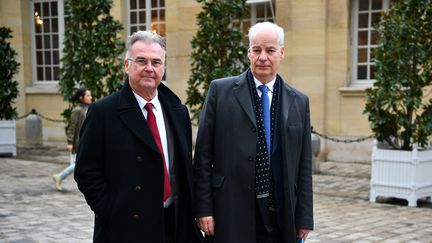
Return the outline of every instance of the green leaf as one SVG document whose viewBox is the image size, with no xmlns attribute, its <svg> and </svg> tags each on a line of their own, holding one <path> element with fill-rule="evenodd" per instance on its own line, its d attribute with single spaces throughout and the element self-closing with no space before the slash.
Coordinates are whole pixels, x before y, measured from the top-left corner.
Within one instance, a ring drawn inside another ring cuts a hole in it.
<svg viewBox="0 0 432 243">
<path fill-rule="evenodd" d="M 372 130 L 379 141 L 386 141 L 396 149 L 411 150 L 413 143 L 418 143 L 422 147 L 428 146 L 428 139 L 432 132 L 432 123 L 431 100 L 427 100 L 427 95 L 431 88 L 432 76 L 432 40 L 431 36 L 432 30 L 432 0 L 419 0 L 417 1 L 395 1 L 388 13 L 384 13 L 379 24 L 375 27 L 379 37 L 379 41 L 374 51 L 375 69 L 376 82 L 372 88 L 366 90 L 366 102 L 364 113 L 368 115 L 368 119 Z"/>
<path fill-rule="evenodd" d="M 247 48 L 242 41 L 244 36 L 241 30 L 240 25 L 247 10 L 245 0 L 233 0 L 229 1 L 211 0 L 197 0 L 202 6 L 202 10 L 197 16 L 197 22 L 199 29 L 191 42 L 191 46 L 193 50 L 191 54 L 191 73 L 188 81 L 187 96 L 186 104 L 190 107 L 193 119 L 197 121 L 202 108 L 209 85 L 212 80 L 223 77 L 237 75 L 244 71 L 248 65 L 248 61 L 246 57 Z"/>
<path fill-rule="evenodd" d="M 123 28 L 119 21 L 115 21 L 110 14 L 110 10 L 112 6 L 112 0 L 71 0 L 65 2 L 65 11 L 68 17 L 65 26 L 65 30 L 63 56 L 61 60 L 62 66 L 60 70 L 60 79 L 59 83 L 60 89 L 65 101 L 69 101 L 69 107 L 62 114 L 68 121 L 70 112 L 74 105 L 71 98 L 78 86 L 84 86 L 90 90 L 95 100 L 99 99 L 120 89 L 124 79 L 123 63 L 122 58 L 124 54 L 124 42 L 118 37 Z"/>
<path fill-rule="evenodd" d="M 18 82 L 14 80 L 14 76 L 18 71 L 20 64 L 15 60 L 17 55 L 16 51 L 11 48 L 10 44 L 7 40 L 11 38 L 12 29 L 5 27 L 0 27 L 0 120 L 6 120 L 15 119 L 17 116 L 16 107 L 13 106 L 15 100 L 18 96 Z"/>
</svg>

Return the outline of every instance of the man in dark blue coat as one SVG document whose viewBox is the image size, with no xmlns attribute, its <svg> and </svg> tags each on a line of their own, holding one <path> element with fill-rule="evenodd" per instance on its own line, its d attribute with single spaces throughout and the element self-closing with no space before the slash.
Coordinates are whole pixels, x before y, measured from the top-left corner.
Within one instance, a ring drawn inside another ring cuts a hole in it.
<svg viewBox="0 0 432 243">
<path fill-rule="evenodd" d="M 120 242 L 185 243 L 199 242 L 201 235 L 195 223 L 192 213 L 192 180 L 191 127 L 188 111 L 176 95 L 161 83 L 165 68 L 165 56 L 166 52 L 165 41 L 161 36 L 153 34 L 149 31 L 139 31 L 128 37 L 127 50 L 124 66 L 128 76 L 121 91 L 104 98 L 90 106 L 81 131 L 81 141 L 78 149 L 75 176 L 79 188 L 95 215 L 94 242 Z"/>
</svg>

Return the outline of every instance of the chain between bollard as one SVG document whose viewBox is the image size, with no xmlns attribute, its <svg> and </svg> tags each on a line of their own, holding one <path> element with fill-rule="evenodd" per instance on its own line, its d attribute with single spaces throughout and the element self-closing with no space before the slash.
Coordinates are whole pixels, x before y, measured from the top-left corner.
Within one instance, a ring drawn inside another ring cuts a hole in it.
<svg viewBox="0 0 432 243">
<path fill-rule="evenodd" d="M 313 130 L 313 127 L 311 127 L 311 132 L 314 134 L 318 135 L 318 136 L 331 141 L 341 143 L 349 143 L 362 142 L 375 137 L 373 136 L 375 135 L 370 135 L 366 137 L 364 137 L 353 139 L 340 139 L 328 136 L 324 134 L 322 134 L 318 132 Z"/>
<path fill-rule="evenodd" d="M 363 137 L 355 139 L 340 139 L 328 136 L 324 134 L 322 134 L 314 130 L 313 131 L 313 127 L 311 127 L 311 133 L 318 135 L 318 136 L 330 141 L 344 143 L 350 143 L 361 142 L 365 141 L 374 137 L 373 135 L 370 135 L 366 137 Z M 32 111 L 22 116 L 17 117 L 17 120 L 22 119 L 27 117 L 31 114 L 35 114 L 44 119 L 48 121 L 62 123 L 66 123 L 66 121 L 65 120 L 55 119 L 50 118 L 43 115 L 39 113 L 34 109 L 32 109 Z"/>
<path fill-rule="evenodd" d="M 28 117 L 29 115 L 34 114 L 45 120 L 52 122 L 62 123 L 66 123 L 66 121 L 62 119 L 55 119 L 47 117 L 39 113 L 34 109 L 32 109 L 31 112 L 25 114 L 21 116 L 19 116 L 15 119 L 18 120 L 23 119 Z"/>
<path fill-rule="evenodd" d="M 18 120 L 23 119 L 27 117 L 31 114 L 33 113 L 30 112 L 28 113 L 27 113 L 21 116 L 19 116 L 15 119 Z"/>
</svg>

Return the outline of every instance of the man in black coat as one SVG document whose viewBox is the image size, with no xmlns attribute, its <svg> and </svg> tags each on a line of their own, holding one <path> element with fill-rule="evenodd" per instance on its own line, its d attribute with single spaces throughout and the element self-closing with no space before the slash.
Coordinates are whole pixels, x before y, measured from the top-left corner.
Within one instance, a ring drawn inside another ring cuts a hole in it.
<svg viewBox="0 0 432 243">
<path fill-rule="evenodd" d="M 139 31 L 128 37 L 126 58 L 123 64 L 128 76 L 121 91 L 106 97 L 90 106 L 87 116 L 82 128 L 80 145 L 78 149 L 75 176 L 79 190 L 83 193 L 88 204 L 95 213 L 94 242 L 119 242 L 188 243 L 199 242 L 201 235 L 196 226 L 192 213 L 192 178 L 191 127 L 189 113 L 178 97 L 161 82 L 165 68 L 165 56 L 166 52 L 165 41 L 161 36 L 153 34 L 149 31 Z"/>
<path fill-rule="evenodd" d="M 313 230 L 312 169 L 311 138 L 309 107 L 308 97 L 288 84 L 277 74 L 280 63 L 284 56 L 284 30 L 273 23 L 265 22 L 253 25 L 249 31 L 249 44 L 248 57 L 250 61 L 250 69 L 238 76 L 215 80 L 211 83 L 200 118 L 195 153 L 195 192 L 196 206 L 195 213 L 199 226 L 214 243 L 293 243 L 300 238 L 306 240 L 309 230 Z"/>
</svg>

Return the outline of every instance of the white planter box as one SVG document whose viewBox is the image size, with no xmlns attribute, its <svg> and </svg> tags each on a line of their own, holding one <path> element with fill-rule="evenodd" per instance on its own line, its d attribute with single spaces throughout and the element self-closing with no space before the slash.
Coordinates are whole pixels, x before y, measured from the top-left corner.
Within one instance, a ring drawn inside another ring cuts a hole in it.
<svg viewBox="0 0 432 243">
<path fill-rule="evenodd" d="M 0 154 L 11 154 L 16 157 L 16 121 L 14 120 L 0 120 Z"/>
<path fill-rule="evenodd" d="M 370 195 L 370 201 L 375 202 L 377 196 L 393 197 L 407 200 L 410 207 L 416 207 L 418 198 L 427 198 L 431 201 L 432 193 L 432 150 L 428 150 L 418 151 L 416 146 L 410 151 L 406 151 L 386 149 L 380 149 L 377 145 L 377 141 L 374 141 L 372 156 L 371 186 Z"/>
</svg>

